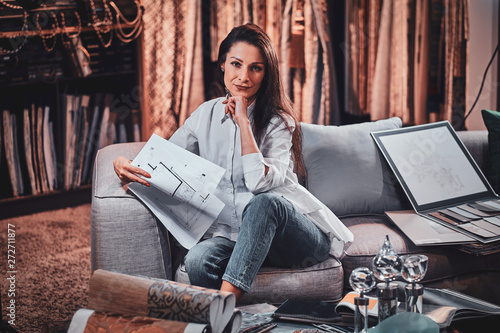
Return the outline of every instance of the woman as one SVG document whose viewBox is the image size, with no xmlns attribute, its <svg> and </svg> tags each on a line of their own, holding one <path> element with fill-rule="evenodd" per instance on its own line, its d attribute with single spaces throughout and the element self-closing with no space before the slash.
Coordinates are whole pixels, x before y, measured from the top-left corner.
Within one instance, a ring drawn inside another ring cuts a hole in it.
<svg viewBox="0 0 500 333">
<path fill-rule="evenodd" d="M 227 169 L 214 194 L 225 203 L 224 209 L 199 243 L 189 250 L 185 258 L 186 271 L 192 284 L 234 292 L 238 301 L 249 290 L 258 271 L 264 262 L 277 267 L 306 267 L 324 261 L 330 254 L 341 258 L 346 244 L 352 241 L 352 234 L 335 216 L 331 211 L 299 184 L 295 171 L 304 173 L 301 157 L 300 128 L 280 82 L 277 56 L 270 40 L 263 30 L 253 24 L 247 24 L 233 29 L 221 44 L 219 50 L 218 67 L 227 92 L 226 97 L 206 102 L 200 106 L 172 136 L 170 141 Z M 123 182 L 136 181 L 148 186 L 147 178 L 151 176 L 143 170 L 133 166 L 123 157 L 118 157 L 114 162 L 115 171 Z"/>
</svg>

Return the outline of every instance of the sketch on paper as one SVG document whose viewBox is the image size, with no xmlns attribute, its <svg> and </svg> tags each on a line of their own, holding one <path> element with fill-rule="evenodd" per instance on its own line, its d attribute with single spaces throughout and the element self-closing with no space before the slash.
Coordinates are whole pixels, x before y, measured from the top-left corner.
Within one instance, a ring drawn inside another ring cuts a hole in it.
<svg viewBox="0 0 500 333">
<path fill-rule="evenodd" d="M 152 187 L 147 187 L 137 183 L 130 184 L 129 188 L 138 198 L 142 200 L 155 215 L 184 247 L 189 248 L 195 244 L 214 222 L 225 205 L 213 193 L 225 172 L 223 168 L 177 146 L 154 134 L 131 164 L 142 168 L 150 173 L 151 177 L 148 181 Z"/>
</svg>

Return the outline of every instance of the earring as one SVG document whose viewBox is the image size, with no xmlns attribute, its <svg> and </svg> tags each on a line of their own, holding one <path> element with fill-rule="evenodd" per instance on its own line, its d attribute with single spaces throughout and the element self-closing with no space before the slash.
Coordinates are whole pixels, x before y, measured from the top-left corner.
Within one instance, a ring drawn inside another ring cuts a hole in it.
<svg viewBox="0 0 500 333">
<path fill-rule="evenodd" d="M 224 68 L 221 68 L 221 70 L 224 74 Z"/>
</svg>

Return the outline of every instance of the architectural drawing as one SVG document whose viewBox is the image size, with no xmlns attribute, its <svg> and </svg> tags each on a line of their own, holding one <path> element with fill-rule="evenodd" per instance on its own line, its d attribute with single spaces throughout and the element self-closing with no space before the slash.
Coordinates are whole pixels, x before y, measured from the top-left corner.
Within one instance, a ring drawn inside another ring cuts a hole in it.
<svg viewBox="0 0 500 333">
<path fill-rule="evenodd" d="M 147 187 L 137 183 L 130 183 L 129 188 L 138 198 L 142 200 L 173 235 L 184 247 L 189 248 L 195 244 L 212 224 L 225 206 L 213 193 L 225 172 L 224 169 L 208 161 L 177 146 L 154 134 L 153 135 L 132 163 L 150 173 L 151 177 L 148 181 L 151 186 Z"/>
</svg>

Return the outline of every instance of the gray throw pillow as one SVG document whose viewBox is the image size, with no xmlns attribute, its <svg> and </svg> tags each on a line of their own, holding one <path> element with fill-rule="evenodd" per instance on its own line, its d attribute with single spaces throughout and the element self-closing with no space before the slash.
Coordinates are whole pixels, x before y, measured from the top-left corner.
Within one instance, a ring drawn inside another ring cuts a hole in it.
<svg viewBox="0 0 500 333">
<path fill-rule="evenodd" d="M 383 213 L 384 211 L 399 210 L 406 206 L 407 199 L 390 168 L 371 137 L 369 132 L 399 128 L 403 125 L 401 120 L 397 117 L 388 119 L 351 125 L 333 126 L 316 125 L 301 123 L 303 137 L 302 152 L 305 167 L 307 172 L 306 185 L 309 191 L 332 210 L 338 216 L 343 216 L 373 213 Z"/>
</svg>

